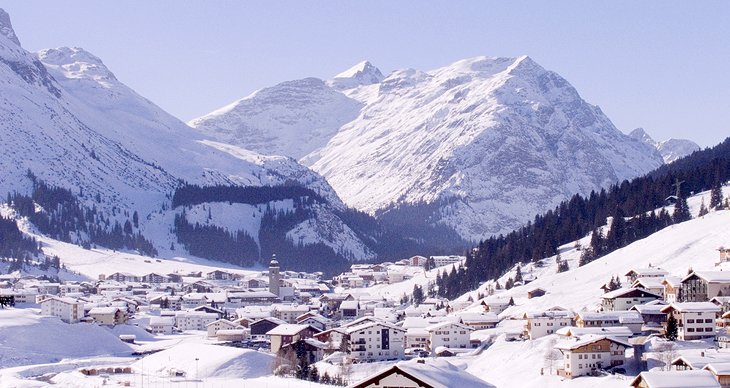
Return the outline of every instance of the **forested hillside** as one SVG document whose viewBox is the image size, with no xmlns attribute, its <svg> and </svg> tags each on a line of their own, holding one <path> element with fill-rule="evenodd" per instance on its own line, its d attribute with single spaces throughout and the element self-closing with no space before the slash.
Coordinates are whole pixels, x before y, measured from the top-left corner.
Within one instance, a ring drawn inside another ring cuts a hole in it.
<svg viewBox="0 0 730 388">
<path fill-rule="evenodd" d="M 710 209 L 727 205 L 723 201 L 720 185 L 730 179 L 730 137 L 717 146 L 694 153 L 671 164 L 665 165 L 645 176 L 622 182 L 599 192 L 593 192 L 587 197 L 576 195 L 545 214 L 536 216 L 534 221 L 511 233 L 490 238 L 479 243 L 476 249 L 467 253 L 466 266 L 442 275 L 437 280 L 439 294 L 452 298 L 477 287 L 479 283 L 499 276 L 519 262 L 535 261 L 555 254 L 558 246 L 579 239 L 592 232 L 592 244 L 583 251 L 582 263 L 588 262 L 653 233 L 673 223 L 682 222 L 691 218 L 685 200 L 689 194 L 712 189 L 712 201 L 706 206 Z M 653 211 L 665 205 L 668 201 L 677 202 L 672 215 L 665 211 Z M 604 234 L 598 228 L 604 225 L 610 216 L 613 220 L 609 231 Z"/>
</svg>

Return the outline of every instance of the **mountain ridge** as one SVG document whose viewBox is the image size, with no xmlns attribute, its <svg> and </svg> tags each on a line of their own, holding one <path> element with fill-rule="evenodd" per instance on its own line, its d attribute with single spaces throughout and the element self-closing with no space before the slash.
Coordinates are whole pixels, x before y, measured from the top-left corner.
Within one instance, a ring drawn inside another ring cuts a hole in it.
<svg viewBox="0 0 730 388">
<path fill-rule="evenodd" d="M 483 56 L 465 59 L 431 71 L 408 69 L 394 71 L 376 83 L 355 85 L 340 92 L 363 105 L 355 117 L 340 116 L 340 122 L 346 122 L 326 139 L 326 145 L 304 156 L 296 155 L 299 160 L 324 176 L 347 205 L 372 214 L 396 211 L 399 205 L 416 206 L 442 202 L 448 204 L 418 220 L 452 227 L 465 239 L 475 240 L 512 230 L 576 192 L 585 194 L 615 182 L 645 173 L 661 164 L 659 152 L 618 131 L 600 109 L 585 102 L 571 85 L 556 73 L 546 70 L 529 57 L 497 58 Z M 229 124 L 233 129 L 238 125 L 247 130 L 256 127 L 243 117 L 230 117 Z M 367 66 L 362 62 L 344 73 L 350 75 Z M 274 136 L 270 141 L 286 143 L 290 138 Z M 321 114 L 327 110 L 316 105 L 311 111 Z M 270 108 L 262 103 L 256 107 L 265 111 Z M 297 96 L 311 92 L 300 88 Z M 204 134 L 207 130 L 204 125 L 197 125 Z M 273 145 L 282 149 L 287 145 Z"/>
<path fill-rule="evenodd" d="M 628 135 L 637 139 L 658 150 L 666 164 L 671 163 L 692 153 L 701 149 L 699 145 L 692 141 L 687 139 L 677 139 L 671 138 L 667 140 L 657 142 L 642 128 L 636 128 Z"/>
</svg>

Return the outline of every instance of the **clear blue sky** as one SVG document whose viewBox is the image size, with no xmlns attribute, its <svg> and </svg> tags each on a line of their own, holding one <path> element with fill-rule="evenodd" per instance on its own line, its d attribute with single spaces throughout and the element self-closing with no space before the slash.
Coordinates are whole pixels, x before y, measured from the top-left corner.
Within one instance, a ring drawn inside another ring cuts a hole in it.
<svg viewBox="0 0 730 388">
<path fill-rule="evenodd" d="M 656 139 L 689 138 L 704 146 L 713 145 L 730 135 L 730 1 L 722 1 L 454 1 L 126 1 L 67 1 L 5 0 L 0 5 L 8 11 L 23 46 L 30 51 L 59 46 L 80 46 L 100 57 L 123 82 L 184 121 L 200 116 L 246 95 L 259 88 L 287 80 L 313 76 L 326 79 L 366 58 L 385 72 L 410 67 L 427 71 L 473 55 L 514 56 L 527 54 L 547 69 L 556 71 L 573 84 L 587 101 L 600 106 L 624 133 L 642 125 Z"/>
</svg>

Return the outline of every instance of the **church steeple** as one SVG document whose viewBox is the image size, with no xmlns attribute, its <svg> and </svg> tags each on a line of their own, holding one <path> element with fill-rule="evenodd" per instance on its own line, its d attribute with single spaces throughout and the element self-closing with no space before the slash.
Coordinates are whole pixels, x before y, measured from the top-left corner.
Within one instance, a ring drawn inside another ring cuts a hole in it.
<svg viewBox="0 0 730 388">
<path fill-rule="evenodd" d="M 280 296 L 280 281 L 279 264 L 276 259 L 276 255 L 274 254 L 270 262 L 269 269 L 269 291 L 277 296 Z"/>
</svg>

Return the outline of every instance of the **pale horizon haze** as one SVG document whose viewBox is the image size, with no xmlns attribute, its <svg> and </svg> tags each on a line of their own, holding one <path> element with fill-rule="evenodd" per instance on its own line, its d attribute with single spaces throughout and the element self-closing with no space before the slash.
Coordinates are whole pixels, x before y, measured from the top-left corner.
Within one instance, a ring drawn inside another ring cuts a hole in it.
<svg viewBox="0 0 730 388">
<path fill-rule="evenodd" d="M 395 69 L 412 68 L 428 71 L 462 59 L 481 55 L 513 57 L 525 55 L 567 79 L 589 103 L 599 106 L 623 133 L 642 126 L 657 141 L 685 137 L 705 147 L 717 144 L 730 134 L 730 2 L 718 1 L 695 2 L 655 1 L 642 2 L 526 1 L 399 2 L 385 1 L 349 2 L 329 1 L 307 2 L 292 1 L 218 2 L 134 1 L 129 2 L 10 0 L 0 4 L 10 15 L 15 30 L 24 48 L 30 51 L 65 46 L 80 46 L 102 59 L 119 80 L 184 121 L 203 115 L 261 89 L 284 81 L 308 77 L 329 78 L 363 60 L 369 60 L 386 75 Z"/>
</svg>

